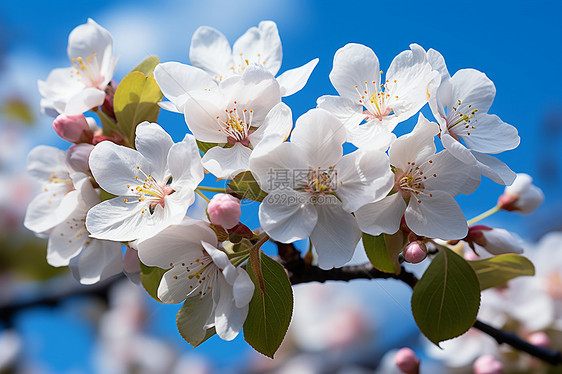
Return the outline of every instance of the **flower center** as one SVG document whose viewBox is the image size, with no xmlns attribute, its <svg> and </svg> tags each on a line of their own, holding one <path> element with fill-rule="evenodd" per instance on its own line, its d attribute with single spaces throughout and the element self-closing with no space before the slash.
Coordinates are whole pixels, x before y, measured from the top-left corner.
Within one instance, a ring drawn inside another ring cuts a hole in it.
<svg viewBox="0 0 562 374">
<path fill-rule="evenodd" d="M 127 185 L 128 190 L 133 194 L 139 196 L 138 202 L 146 201 L 148 205 L 150 214 L 154 213 L 155 208 L 159 205 L 163 208 L 165 207 L 165 198 L 176 191 L 171 187 L 172 177 L 168 177 L 166 184 L 162 185 L 156 181 L 152 175 L 144 173 L 140 167 L 141 166 L 136 166 L 137 170 L 144 175 L 144 179 L 142 180 L 142 184 L 135 186 Z M 123 201 L 127 203 L 129 201 L 126 197 Z M 135 176 L 135 180 L 139 180 L 139 176 Z M 143 209 L 141 213 L 145 213 L 147 209 Z"/>
<path fill-rule="evenodd" d="M 216 119 L 220 127 L 218 131 L 226 135 L 229 144 L 235 144 L 237 141 L 249 148 L 250 142 L 248 137 L 252 132 L 251 128 L 253 116 L 253 110 L 244 108 L 240 109 L 238 108 L 238 104 L 235 100 L 233 109 L 226 109 L 225 112 L 226 116 L 217 116 Z"/>
<path fill-rule="evenodd" d="M 372 84 L 375 85 L 375 91 L 371 91 L 371 87 L 366 80 L 364 83 L 364 89 L 360 90 L 356 84 L 354 87 L 359 97 L 358 101 L 365 109 L 364 114 L 367 121 L 378 119 L 380 122 L 385 117 L 393 114 L 392 103 L 393 100 L 398 99 L 398 95 L 393 95 L 393 91 L 395 91 L 397 81 L 395 80 L 392 86 L 388 86 L 388 79 L 385 83 L 380 85 L 380 91 L 376 85 L 376 81 L 372 81 Z"/>
<path fill-rule="evenodd" d="M 240 53 L 238 59 L 238 63 L 234 65 L 229 67 L 233 75 L 234 74 L 242 74 L 248 66 L 253 65 L 266 66 L 266 61 L 262 59 L 261 53 L 258 53 L 255 58 L 249 58 L 245 57 L 243 53 Z M 222 80 L 223 76 L 215 76 L 215 79 Z"/>
<path fill-rule="evenodd" d="M 104 81 L 104 77 L 100 75 L 100 67 L 97 56 L 97 53 L 93 53 L 85 58 L 81 57 L 72 58 L 71 60 L 72 64 L 75 69 L 74 71 L 71 71 L 71 75 L 76 74 L 81 81 L 88 87 L 96 87 Z"/>
<path fill-rule="evenodd" d="M 458 140 L 458 135 L 470 135 L 470 131 L 476 129 L 476 123 L 478 120 L 474 118 L 479 109 L 472 109 L 472 103 L 466 108 L 469 111 L 465 113 L 462 112 L 460 107 L 462 103 L 461 100 L 457 100 L 457 106 L 452 106 L 451 109 L 452 109 L 447 115 L 446 121 L 449 132 Z"/>
<path fill-rule="evenodd" d="M 212 290 L 218 274 L 220 270 L 214 263 L 211 257 L 207 252 L 203 250 L 202 256 L 184 260 L 186 262 L 170 263 L 170 267 L 178 267 L 185 268 L 185 274 L 178 275 L 174 276 L 174 279 L 178 279 L 178 277 L 185 276 L 191 281 L 196 278 L 196 283 L 189 286 L 188 297 L 194 293 L 198 293 L 201 299 Z"/>
<path fill-rule="evenodd" d="M 434 196 L 430 193 L 425 192 L 425 182 L 430 178 L 436 178 L 438 174 L 428 174 L 423 171 L 424 165 L 420 166 L 416 166 L 415 162 L 408 162 L 409 168 L 405 173 L 399 169 L 396 171 L 395 178 L 395 182 L 393 190 L 397 192 L 400 192 L 405 199 L 414 196 L 420 204 L 421 200 L 416 196 L 421 195 L 428 197 Z M 429 160 L 427 163 L 432 164 L 434 160 Z"/>
<path fill-rule="evenodd" d="M 311 193 L 313 203 L 320 196 L 333 195 L 337 187 L 337 172 L 332 166 L 327 169 L 323 170 L 319 167 L 317 169 L 303 170 L 299 173 L 296 170 L 294 177 L 296 187 L 295 190 Z"/>
</svg>

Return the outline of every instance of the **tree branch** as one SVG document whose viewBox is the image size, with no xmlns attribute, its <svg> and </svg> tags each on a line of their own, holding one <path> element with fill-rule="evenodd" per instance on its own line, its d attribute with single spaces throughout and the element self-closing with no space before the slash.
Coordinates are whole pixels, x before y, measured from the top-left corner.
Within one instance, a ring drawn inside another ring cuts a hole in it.
<svg viewBox="0 0 562 374">
<path fill-rule="evenodd" d="M 398 275 L 382 272 L 376 269 L 369 263 L 361 265 L 349 266 L 327 270 L 323 270 L 315 266 L 308 263 L 300 256 L 300 253 L 292 244 L 276 243 L 279 249 L 280 262 L 288 271 L 290 280 L 293 285 L 315 281 L 323 283 L 329 280 L 340 281 L 348 281 L 356 279 L 397 279 L 407 284 L 413 289 L 418 280 L 416 276 L 402 267 L 401 271 Z M 552 365 L 558 365 L 562 364 L 562 353 L 551 349 L 544 348 L 528 343 L 516 335 L 493 327 L 483 322 L 476 320 L 473 327 L 490 336 L 496 340 L 498 344 L 507 344 L 515 348 Z"/>
</svg>

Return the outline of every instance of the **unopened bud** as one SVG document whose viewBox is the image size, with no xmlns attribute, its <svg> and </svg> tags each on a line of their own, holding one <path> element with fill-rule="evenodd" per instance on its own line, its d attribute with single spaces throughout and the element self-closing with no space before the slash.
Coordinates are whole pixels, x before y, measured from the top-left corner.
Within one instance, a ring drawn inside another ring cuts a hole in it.
<svg viewBox="0 0 562 374">
<path fill-rule="evenodd" d="M 544 195 L 541 189 L 532 184 L 532 178 L 528 175 L 523 173 L 519 173 L 512 185 L 506 187 L 504 193 L 498 198 L 498 206 L 502 209 L 509 211 L 517 211 L 526 214 L 533 212 L 544 200 Z"/>
<path fill-rule="evenodd" d="M 420 361 L 413 351 L 409 348 L 402 348 L 396 353 L 394 357 L 394 361 L 399 370 L 406 374 L 419 374 Z"/>
<path fill-rule="evenodd" d="M 81 172 L 86 174 L 90 174 L 89 161 L 89 157 L 94 145 L 83 143 L 73 145 L 67 150 L 66 157 L 66 163 L 68 168 L 75 172 Z"/>
<path fill-rule="evenodd" d="M 221 226 L 227 229 L 233 228 L 238 223 L 241 216 L 241 204 L 240 200 L 228 194 L 216 194 L 211 200 L 208 205 L 207 210 L 211 223 Z"/>
<path fill-rule="evenodd" d="M 464 240 L 470 243 L 473 243 L 485 248 L 490 253 L 494 255 L 509 253 L 523 253 L 523 241 L 516 235 L 504 229 L 493 228 L 483 225 L 470 226 L 467 237 Z"/>
<path fill-rule="evenodd" d="M 485 355 L 480 357 L 475 361 L 473 366 L 474 374 L 503 374 L 504 369 L 503 364 L 490 355 Z"/>
<path fill-rule="evenodd" d="M 427 247 L 423 242 L 419 241 L 416 241 L 409 243 L 403 251 L 404 260 L 407 262 L 417 264 L 415 263 L 419 263 L 425 259 L 427 255 Z"/>
<path fill-rule="evenodd" d="M 71 115 L 61 114 L 53 121 L 53 127 L 56 133 L 62 138 L 73 143 L 91 143 L 93 139 L 94 134 L 90 125 L 87 119 L 83 114 L 77 115 Z"/>
<path fill-rule="evenodd" d="M 532 344 L 541 347 L 546 348 L 550 347 L 551 343 L 549 338 L 547 334 L 541 331 L 533 333 L 529 335 L 527 340 Z"/>
</svg>

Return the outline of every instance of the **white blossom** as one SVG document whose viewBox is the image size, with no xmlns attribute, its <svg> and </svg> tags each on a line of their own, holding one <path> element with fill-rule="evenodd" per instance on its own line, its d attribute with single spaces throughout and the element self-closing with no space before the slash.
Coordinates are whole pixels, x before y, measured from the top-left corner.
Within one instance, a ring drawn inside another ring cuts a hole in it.
<svg viewBox="0 0 562 374">
<path fill-rule="evenodd" d="M 52 113 L 56 112 L 72 115 L 78 115 L 92 108 L 102 105 L 105 99 L 105 90 L 112 79 L 117 60 L 113 53 L 113 40 L 110 33 L 90 18 L 87 23 L 76 27 L 69 35 L 67 54 L 73 66 L 66 68 L 59 68 L 52 71 L 45 81 L 38 81 L 39 91 L 43 97 L 41 107 L 43 112 Z"/>
</svg>

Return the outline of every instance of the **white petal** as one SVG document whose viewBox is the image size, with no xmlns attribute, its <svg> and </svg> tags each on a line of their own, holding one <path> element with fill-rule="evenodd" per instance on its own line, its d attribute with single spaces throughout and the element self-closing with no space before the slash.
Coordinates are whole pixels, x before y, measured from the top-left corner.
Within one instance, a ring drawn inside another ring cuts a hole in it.
<svg viewBox="0 0 562 374">
<path fill-rule="evenodd" d="M 270 237 L 280 242 L 289 243 L 309 237 L 317 222 L 317 212 L 310 200 L 310 194 L 303 192 L 298 192 L 288 189 L 270 193 L 263 201 L 259 208 L 259 220 L 263 229 L 267 232 Z"/>
<path fill-rule="evenodd" d="M 391 170 L 389 160 L 385 153 L 377 150 L 371 150 L 369 151 L 355 151 L 345 156 L 336 164 L 335 169 L 337 172 L 337 183 L 336 194 L 342 201 L 343 205 L 343 209 L 349 212 L 354 212 L 362 206 L 369 203 L 382 199 L 389 193 L 394 183 L 394 175 Z"/>
<path fill-rule="evenodd" d="M 238 275 L 234 283 L 233 288 L 233 295 L 235 302 L 236 308 L 242 308 L 248 305 L 253 297 L 255 287 L 249 276 L 245 270 L 241 268 L 237 268 Z"/>
<path fill-rule="evenodd" d="M 125 201 L 121 196 L 102 202 L 89 210 L 86 219 L 86 226 L 92 237 L 102 239 L 117 241 L 131 241 L 139 238 L 144 234 L 151 233 L 156 229 L 163 229 L 168 225 L 164 222 L 156 227 L 149 217 L 148 204 L 132 199 Z"/>
<path fill-rule="evenodd" d="M 406 223 L 411 230 L 418 235 L 446 240 L 450 240 L 461 239 L 467 236 L 468 228 L 466 219 L 461 209 L 456 201 L 450 195 L 445 192 L 439 191 L 433 191 L 431 197 L 423 195 L 411 196 L 409 203 L 404 214 Z"/>
<path fill-rule="evenodd" d="M 446 149 L 430 157 L 431 163 L 425 162 L 421 168 L 428 179 L 423 181 L 426 191 L 437 190 L 446 192 L 453 197 L 459 193 L 468 194 L 472 193 L 478 186 L 480 182 L 480 170 L 477 165 L 468 165 L 460 161 L 452 155 Z"/>
<path fill-rule="evenodd" d="M 334 165 L 339 161 L 343 155 L 343 144 L 346 140 L 346 133 L 344 127 L 339 120 L 327 111 L 320 109 L 312 109 L 307 112 L 297 119 L 295 127 L 291 135 L 291 143 L 298 145 L 306 154 L 306 159 L 311 166 L 326 168 Z"/>
<path fill-rule="evenodd" d="M 67 52 L 70 59 L 81 57 L 86 60 L 88 56 L 95 54 L 101 62 L 106 54 L 111 55 L 112 51 L 113 43 L 112 37 L 110 33 L 90 18 L 87 23 L 79 26 L 72 30 L 69 36 Z"/>
<path fill-rule="evenodd" d="M 341 204 L 314 204 L 318 215 L 318 220 L 316 225 L 310 236 L 311 241 L 318 254 L 318 266 L 323 269 L 330 269 L 334 267 L 342 266 L 350 260 L 361 237 L 361 232 L 353 215 L 344 211 Z"/>
<path fill-rule="evenodd" d="M 393 102 L 389 104 L 401 122 L 409 118 L 422 108 L 430 98 L 430 92 L 429 87 L 430 83 L 436 85 L 439 81 L 439 73 L 433 70 L 427 59 L 426 51 L 417 44 L 410 44 L 411 50 L 404 51 L 394 58 L 390 66 L 386 76 L 387 80 L 385 88 L 385 92 L 391 95 L 388 99 Z"/>
<path fill-rule="evenodd" d="M 66 104 L 64 111 L 65 114 L 72 115 L 76 115 L 81 114 L 91 109 L 102 105 L 105 99 L 105 92 L 96 88 L 91 87 L 83 90 L 78 93 L 70 98 Z"/>
<path fill-rule="evenodd" d="M 97 183 L 106 191 L 115 195 L 129 195 L 131 194 L 129 185 L 138 185 L 137 179 L 143 180 L 147 177 L 141 171 L 147 174 L 151 172 L 151 167 L 147 160 L 137 151 L 127 147 L 117 145 L 109 141 L 104 141 L 95 146 L 90 155 L 89 164 L 93 175 Z"/>
<path fill-rule="evenodd" d="M 206 26 L 202 26 L 197 29 L 193 35 L 191 42 L 189 53 L 189 57 L 192 65 L 202 69 L 214 76 L 215 75 L 219 81 L 222 75 L 226 75 L 233 64 L 231 47 L 228 41 L 224 35 L 216 29 Z"/>
<path fill-rule="evenodd" d="M 181 101 L 185 101 L 185 98 L 179 99 L 187 94 L 188 97 L 190 92 L 216 89 L 217 85 L 209 75 L 204 71 L 198 68 L 176 62 L 159 63 L 154 70 L 154 77 L 165 97 L 178 107 L 177 109 L 182 110 L 178 106 Z"/>
<path fill-rule="evenodd" d="M 180 185 L 184 188 L 188 188 L 195 189 L 204 177 L 204 172 L 199 151 L 196 144 L 195 138 L 190 134 L 186 134 L 182 142 L 172 145 L 168 153 L 167 164 L 173 178 L 171 185 L 176 191 Z"/>
<path fill-rule="evenodd" d="M 383 233 L 393 234 L 397 232 L 400 226 L 402 217 L 406 208 L 406 204 L 401 194 L 398 192 L 379 201 L 365 205 L 355 212 L 355 216 L 361 231 L 371 235 L 377 236 Z"/>
<path fill-rule="evenodd" d="M 271 21 L 261 21 L 258 28 L 252 27 L 233 44 L 233 52 L 234 60 L 237 65 L 243 66 L 247 65 L 246 60 L 250 63 L 258 63 L 267 69 L 271 74 L 276 75 L 281 66 L 282 56 L 282 47 L 276 24 Z"/>
<path fill-rule="evenodd" d="M 516 148 L 520 142 L 517 130 L 515 127 L 504 122 L 495 115 L 485 114 L 477 117 L 478 121 L 475 125 L 476 128 L 470 130 L 470 135 L 461 136 L 467 147 L 475 151 L 483 153 L 497 153 Z"/>
<path fill-rule="evenodd" d="M 324 95 L 317 99 L 317 106 L 328 111 L 338 118 L 347 129 L 352 130 L 356 128 L 365 118 L 362 105 L 354 102 L 352 100 L 345 97 Z"/>
<path fill-rule="evenodd" d="M 221 127 L 217 120 L 217 116 L 222 120 L 227 119 L 223 111 L 214 102 L 210 101 L 206 98 L 202 98 L 190 98 L 184 103 L 183 107 L 186 124 L 197 140 L 213 143 L 227 143 L 227 135 L 223 132 Z"/>
<path fill-rule="evenodd" d="M 32 200 L 28 205 L 24 221 L 24 226 L 35 233 L 44 233 L 64 221 L 75 210 L 79 203 L 79 194 L 76 190 L 68 192 L 72 185 L 60 184 L 59 189 L 52 188 L 54 184 L 49 184 L 48 187 L 49 190 L 41 193 Z"/>
<path fill-rule="evenodd" d="M 455 73 L 451 79 L 451 83 L 453 88 L 452 97 L 458 110 L 466 114 L 470 112 L 476 108 L 480 114 L 487 112 L 492 104 L 496 92 L 494 84 L 485 74 L 474 69 L 461 69 Z M 461 101 L 460 105 L 457 104 L 457 100 Z M 472 107 L 468 108 L 469 104 Z M 448 108 L 449 112 L 452 109 Z"/>
<path fill-rule="evenodd" d="M 249 158 L 252 151 L 247 147 L 237 142 L 233 147 L 230 148 L 214 147 L 208 150 L 202 158 L 202 163 L 204 168 L 220 179 L 232 179 L 236 174 L 249 169 Z"/>
<path fill-rule="evenodd" d="M 441 79 L 442 82 L 451 78 L 446 65 L 445 61 L 441 53 L 433 49 L 428 49 L 427 54 L 428 62 L 430 63 L 432 68 L 440 73 Z"/>
<path fill-rule="evenodd" d="M 232 286 L 227 283 L 224 279 L 219 277 L 218 287 L 220 287 L 220 297 L 215 309 L 215 326 L 217 334 L 221 339 L 229 341 L 235 338 L 241 330 L 246 319 L 248 310 L 248 306 L 241 308 L 236 308 Z"/>
<path fill-rule="evenodd" d="M 81 284 L 90 285 L 111 277 L 122 272 L 123 268 L 122 252 L 121 243 L 102 240 L 90 239 L 88 244 L 85 245 L 81 253 L 71 260 L 70 267 L 75 278 L 79 280 Z"/>
<path fill-rule="evenodd" d="M 169 226 L 153 237 L 141 240 L 137 243 L 139 258 L 141 262 L 148 266 L 156 266 L 162 268 L 169 268 L 171 263 L 181 262 L 183 258 L 191 255 L 189 254 L 200 254 L 203 248 L 200 241 L 204 241 L 214 246 L 218 245 L 216 235 L 206 222 L 189 218 L 185 218 L 180 224 Z"/>
<path fill-rule="evenodd" d="M 390 144 L 394 142 L 396 136 L 391 132 L 398 122 L 396 117 L 389 116 L 382 119 L 382 121 L 378 119 L 371 120 L 352 129 L 348 129 L 348 141 L 357 147 L 363 149 L 371 149 L 386 150 Z"/>
<path fill-rule="evenodd" d="M 312 72 L 316 66 L 319 60 L 318 58 L 312 60 L 306 64 L 298 68 L 292 69 L 286 71 L 277 78 L 279 84 L 281 89 L 281 95 L 284 97 L 289 96 L 301 90 L 306 84 Z"/>
<path fill-rule="evenodd" d="M 229 106 L 229 110 L 237 106 L 238 110 L 245 109 L 252 110 L 252 126 L 256 127 L 261 125 L 272 108 L 281 101 L 281 94 L 279 85 L 277 81 L 270 72 L 262 68 L 253 66 L 249 66 L 241 76 L 228 78 L 222 81 L 219 86 Z M 235 101 L 236 106 L 232 106 Z"/>
<path fill-rule="evenodd" d="M 495 228 L 491 230 L 482 230 L 482 234 L 483 234 L 487 242 L 485 247 L 486 251 L 494 255 L 509 253 L 515 253 L 519 254 L 523 252 L 523 246 L 524 244 L 521 238 L 514 234 L 504 229 L 499 228 Z"/>
<path fill-rule="evenodd" d="M 512 184 L 516 177 L 516 173 L 511 170 L 507 165 L 498 159 L 492 156 L 485 154 L 480 153 L 473 151 L 472 153 L 478 162 L 481 169 L 481 173 L 491 179 L 497 183 L 504 185 L 508 185 Z"/>
<path fill-rule="evenodd" d="M 253 151 L 249 163 L 251 172 L 259 184 L 262 190 L 269 192 L 274 190 L 279 187 L 278 184 L 284 184 L 284 187 L 291 188 L 294 184 L 293 177 L 294 171 L 303 170 L 308 171 L 308 167 L 306 155 L 302 149 L 296 145 L 288 142 L 281 143 L 282 139 L 275 136 L 271 136 L 263 139 Z"/>
<path fill-rule="evenodd" d="M 448 133 L 442 132 L 440 136 L 443 146 L 446 149 L 455 157 L 462 162 L 469 165 L 475 165 L 476 161 L 475 157 L 463 144 L 456 140 L 450 135 Z"/>
<path fill-rule="evenodd" d="M 438 134 L 439 130 L 437 123 L 428 121 L 420 112 L 418 121 L 414 129 L 411 133 L 399 137 L 391 146 L 389 152 L 390 163 L 404 171 L 408 170 L 409 163 L 414 162 L 418 165 L 436 152 L 434 137 Z"/>
<path fill-rule="evenodd" d="M 172 304 L 179 303 L 185 300 L 187 296 L 198 282 L 197 278 L 188 278 L 185 267 L 180 266 L 176 266 L 164 273 L 157 291 L 158 298 L 164 303 Z M 194 296 L 198 298 L 198 295 Z"/>
<path fill-rule="evenodd" d="M 234 267 L 228 258 L 227 254 L 215 246 L 204 241 L 200 241 L 202 246 L 212 259 L 214 264 L 221 270 L 222 275 L 228 284 L 232 286 L 235 282 L 238 275 L 237 269 Z"/>
<path fill-rule="evenodd" d="M 378 58 L 370 48 L 360 44 L 350 43 L 338 50 L 335 54 L 333 64 L 333 68 L 329 76 L 333 85 L 341 96 L 351 99 L 355 102 L 361 98 L 357 90 L 357 86 L 361 91 L 367 86 L 370 92 L 376 92 L 380 91 L 380 67 Z"/>
<path fill-rule="evenodd" d="M 47 252 L 47 262 L 52 266 L 59 267 L 69 265 L 71 259 L 80 253 L 85 243 L 89 240 L 88 233 L 83 222 L 78 220 L 77 222 L 71 219 L 56 226 L 49 237 Z"/>
<path fill-rule="evenodd" d="M 267 115 L 263 123 L 256 131 L 249 135 L 249 138 L 252 145 L 256 145 L 265 137 L 274 134 L 278 135 L 282 139 L 286 140 L 291 132 L 292 126 L 292 113 L 290 108 L 286 104 L 281 102 L 274 106 Z"/>
<path fill-rule="evenodd" d="M 69 173 L 66 164 L 66 156 L 65 152 L 57 148 L 43 145 L 34 148 L 30 151 L 27 160 L 27 172 L 42 183 L 48 182 L 53 176 L 58 179 L 69 179 Z"/>
<path fill-rule="evenodd" d="M 41 95 L 50 101 L 59 101 L 65 103 L 73 96 L 85 88 L 85 86 L 75 75 L 75 70 L 72 68 L 59 68 L 51 71 L 45 81 L 38 81 L 38 88 Z"/>
<path fill-rule="evenodd" d="M 164 172 L 166 171 L 168 152 L 174 143 L 171 137 L 162 127 L 155 123 L 150 123 L 146 121 L 137 126 L 136 130 L 135 145 L 136 150 L 141 153 L 150 165 L 152 176 L 159 182 L 165 177 Z"/>
</svg>

